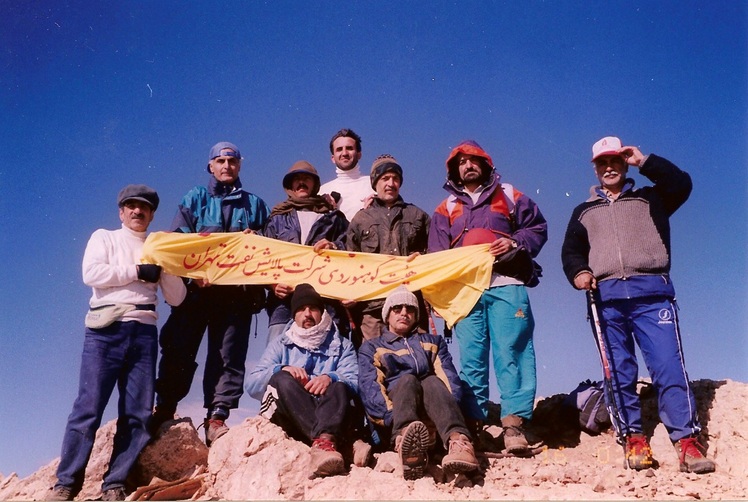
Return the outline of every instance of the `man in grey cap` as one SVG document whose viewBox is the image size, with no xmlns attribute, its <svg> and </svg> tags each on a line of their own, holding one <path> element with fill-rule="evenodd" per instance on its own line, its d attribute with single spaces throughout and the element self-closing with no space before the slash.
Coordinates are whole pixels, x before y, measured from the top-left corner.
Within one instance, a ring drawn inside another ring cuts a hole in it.
<svg viewBox="0 0 748 502">
<path fill-rule="evenodd" d="M 182 279 L 161 272 L 161 267 L 151 264 L 140 264 L 140 258 L 148 227 L 159 204 L 159 197 L 153 189 L 144 185 L 128 185 L 121 190 L 117 199 L 122 227 L 116 230 L 97 229 L 90 238 L 83 257 L 83 280 L 92 290 L 86 322 L 80 377 L 79 393 L 67 422 L 57 474 L 58 479 L 48 499 L 55 500 L 72 500 L 82 487 L 87 463 L 93 447 L 95 435 L 115 385 L 119 388 L 119 416 L 110 463 L 102 484 L 102 500 L 125 500 L 125 481 L 140 452 L 149 440 L 148 423 L 152 411 L 157 350 L 157 290 L 160 285 L 166 301 L 173 306 L 183 302 L 186 292 Z"/>
<path fill-rule="evenodd" d="M 375 159 L 371 168 L 370 183 L 376 194 L 369 205 L 356 213 L 348 227 L 346 238 L 346 247 L 350 251 L 385 254 L 400 256 L 412 256 L 427 252 L 430 216 L 415 205 L 405 202 L 399 193 L 403 180 L 403 170 L 395 158 L 388 154 L 383 154 Z M 350 309 L 356 326 L 352 340 L 357 347 L 361 345 L 362 341 L 378 337 L 386 327 L 382 319 L 382 307 L 385 300 L 373 300 L 365 302 L 344 302 Z M 422 297 L 418 291 L 419 306 L 422 313 L 418 325 L 424 332 L 428 330 L 428 313 Z"/>
<path fill-rule="evenodd" d="M 173 419 L 179 402 L 188 394 L 197 365 L 195 361 L 204 332 L 208 331 L 208 349 L 203 380 L 204 405 L 207 410 L 205 425 L 206 442 L 208 446 L 229 430 L 225 423 L 232 408 L 237 408 L 242 392 L 251 319 L 252 315 L 264 308 L 264 290 L 262 286 L 211 285 L 203 281 L 191 280 L 187 282 L 188 294 L 183 304 L 173 309 L 162 329 L 160 337 L 161 357 L 156 385 L 157 400 L 151 426 L 155 433 L 165 421 Z M 248 232 L 261 230 L 268 217 L 268 207 L 261 198 L 243 189 L 238 176 L 243 162 L 241 154 L 236 144 L 221 142 L 211 147 L 207 169 L 211 175 L 208 186 L 196 186 L 182 198 L 172 225 L 172 231 L 185 233 Z"/>
</svg>

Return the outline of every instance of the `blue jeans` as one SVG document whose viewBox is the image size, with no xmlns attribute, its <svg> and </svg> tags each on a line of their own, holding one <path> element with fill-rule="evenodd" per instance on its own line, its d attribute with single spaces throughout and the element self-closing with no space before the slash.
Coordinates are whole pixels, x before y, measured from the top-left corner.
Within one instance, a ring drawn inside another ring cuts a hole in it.
<svg viewBox="0 0 748 502">
<path fill-rule="evenodd" d="M 147 427 L 153 406 L 155 367 L 157 352 L 157 326 L 130 321 L 114 323 L 103 329 L 86 329 L 81 363 L 79 392 L 68 420 L 63 440 L 60 463 L 57 472 L 58 481 L 56 485 L 70 487 L 75 494 L 82 487 L 86 468 L 93 446 L 96 433 L 101 423 L 103 413 L 116 384 L 119 393 L 117 426 L 109 468 L 103 478 L 102 490 L 124 486 L 130 470 L 150 438 Z"/>
<path fill-rule="evenodd" d="M 536 387 L 536 366 L 533 342 L 534 321 L 526 288 L 518 284 L 487 288 L 468 315 L 455 325 L 454 332 L 460 351 L 460 377 L 464 384 L 463 405 L 466 416 L 479 420 L 486 420 L 489 395 L 489 354 L 492 353 L 494 369 L 500 393 L 501 416 L 514 415 L 528 419 L 532 416 Z"/>
</svg>

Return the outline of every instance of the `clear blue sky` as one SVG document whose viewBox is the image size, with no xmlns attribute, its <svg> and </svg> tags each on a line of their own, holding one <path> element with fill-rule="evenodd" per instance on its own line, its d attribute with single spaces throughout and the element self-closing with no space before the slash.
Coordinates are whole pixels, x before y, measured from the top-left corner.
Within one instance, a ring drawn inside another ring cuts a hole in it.
<svg viewBox="0 0 748 502">
<path fill-rule="evenodd" d="M 181 196 L 194 185 L 206 183 L 207 150 L 217 141 L 235 141 L 246 158 L 241 175 L 244 185 L 272 205 L 285 198 L 280 179 L 294 161 L 306 158 L 328 180 L 334 175 L 327 144 L 333 132 L 348 126 L 363 136 L 363 169 L 380 153 L 393 153 L 405 169 L 403 196 L 430 213 L 444 196 L 445 158 L 452 147 L 462 139 L 474 138 L 491 154 L 503 179 L 533 197 L 549 221 L 550 239 L 538 258 L 545 271 L 541 285 L 530 292 L 535 314 L 539 396 L 569 391 L 582 379 L 600 377 L 599 363 L 585 316 L 584 295 L 572 289 L 560 271 L 560 246 L 569 215 L 595 181 L 589 160 L 592 142 L 608 134 L 670 159 L 692 175 L 696 187 L 689 201 L 672 217 L 673 274 L 681 310 L 682 335 L 690 377 L 748 381 L 746 341 L 747 119 L 748 4 L 740 1 L 542 2 L 435 1 L 431 2 L 181 2 L 0 1 L 0 181 L 0 260 L 4 269 L 0 321 L 0 428 L 3 432 L 0 473 L 27 475 L 58 456 L 65 422 L 76 396 L 84 317 L 91 290 L 81 283 L 81 260 L 88 237 L 95 229 L 119 227 L 115 196 L 125 183 L 145 183 L 158 189 L 162 204 L 150 229 L 167 230 Z M 198 379 L 181 412 L 201 419 Z M 265 317 L 259 318 L 259 337 L 250 341 L 250 365 L 264 346 Z M 252 413 L 255 403 L 246 395 L 244 413 Z M 162 323 L 169 310 L 160 305 Z"/>
</svg>

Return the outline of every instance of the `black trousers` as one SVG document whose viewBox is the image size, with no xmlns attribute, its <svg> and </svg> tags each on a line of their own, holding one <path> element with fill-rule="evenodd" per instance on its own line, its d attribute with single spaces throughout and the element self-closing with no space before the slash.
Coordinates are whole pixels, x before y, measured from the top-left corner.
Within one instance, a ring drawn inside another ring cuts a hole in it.
<svg viewBox="0 0 748 502">
<path fill-rule="evenodd" d="M 293 437 L 308 443 L 317 438 L 324 433 L 333 435 L 339 440 L 344 439 L 340 436 L 348 433 L 348 426 L 353 415 L 352 393 L 348 386 L 342 382 L 333 382 L 322 396 L 311 395 L 289 372 L 279 371 L 270 378 L 269 386 L 275 389 L 277 396 L 276 404 L 277 408 L 271 420 L 282 427 Z"/>
<path fill-rule="evenodd" d="M 237 286 L 214 286 L 191 290 L 181 305 L 173 308 L 160 333 L 161 356 L 156 383 L 157 403 L 160 407 L 175 407 L 189 392 L 197 366 L 196 359 L 200 344 L 207 327 L 208 343 L 203 380 L 204 407 L 210 410 L 217 406 L 227 409 L 236 408 L 242 395 L 251 319 L 256 295 L 254 290 Z"/>
<path fill-rule="evenodd" d="M 410 374 L 400 376 L 389 394 L 393 408 L 393 437 L 397 436 L 398 432 L 414 421 L 423 421 L 424 416 L 429 418 L 434 424 L 445 448 L 447 448 L 449 436 L 455 432 L 471 437 L 458 404 L 443 382 L 436 375 L 430 375 L 421 380 Z"/>
</svg>

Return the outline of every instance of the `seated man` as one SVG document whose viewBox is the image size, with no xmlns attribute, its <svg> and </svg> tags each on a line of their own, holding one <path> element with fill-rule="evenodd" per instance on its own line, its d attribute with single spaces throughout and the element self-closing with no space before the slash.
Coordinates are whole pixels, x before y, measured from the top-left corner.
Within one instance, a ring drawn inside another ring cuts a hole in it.
<svg viewBox="0 0 748 502">
<path fill-rule="evenodd" d="M 391 428 L 395 440 L 394 447 L 402 459 L 404 479 L 416 479 L 422 476 L 428 460 L 429 432 L 423 421 L 432 420 L 448 454 L 443 458 L 442 467 L 453 472 L 466 472 L 479 468 L 469 433 L 459 407 L 461 384 L 444 340 L 441 336 L 421 333 L 416 330 L 419 312 L 417 297 L 401 285 L 386 298 L 383 308 L 383 319 L 387 328 L 380 337 L 365 341 L 359 349 L 359 386 L 366 413 L 375 424 Z"/>
<path fill-rule="evenodd" d="M 321 297 L 310 284 L 300 284 L 295 289 L 290 303 L 293 320 L 287 324 L 285 332 L 268 345 L 260 360 L 247 378 L 245 389 L 253 397 L 261 401 L 261 414 L 283 428 L 289 435 L 312 445 L 310 453 L 313 474 L 318 476 L 337 475 L 345 472 L 344 458 L 338 449 L 338 442 L 352 419 L 350 402 L 356 394 L 358 370 L 355 349 L 349 340 L 341 337 L 335 324 L 326 310 Z"/>
</svg>

